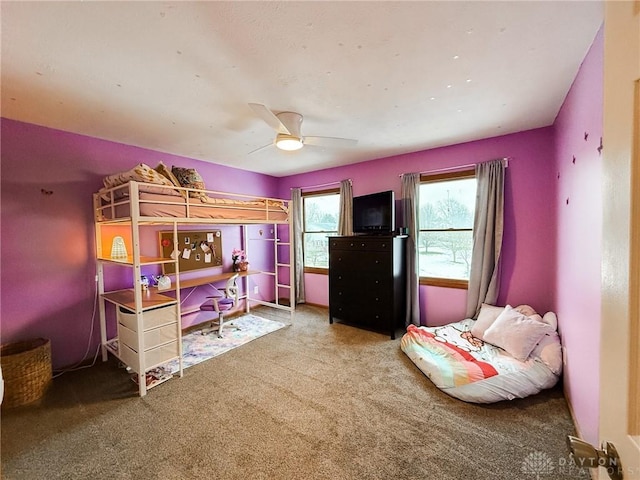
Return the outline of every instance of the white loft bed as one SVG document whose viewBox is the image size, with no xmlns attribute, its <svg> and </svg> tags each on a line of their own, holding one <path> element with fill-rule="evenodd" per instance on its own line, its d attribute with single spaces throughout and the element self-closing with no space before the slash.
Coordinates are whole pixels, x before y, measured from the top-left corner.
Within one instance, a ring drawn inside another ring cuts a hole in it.
<svg viewBox="0 0 640 480">
<path fill-rule="evenodd" d="M 288 200 L 259 197 L 208 190 L 201 190 L 179 187 L 165 187 L 154 184 L 132 181 L 115 187 L 102 189 L 94 195 L 95 222 L 115 222 L 161 223 L 170 224 L 175 223 L 232 224 L 270 223 L 277 224 L 288 224 Z"/>
<path fill-rule="evenodd" d="M 178 233 L 180 225 L 237 225 L 243 228 L 243 249 L 248 253 L 250 240 L 273 242 L 274 260 L 273 271 L 259 273 L 273 277 L 275 302 L 251 298 L 247 282 L 245 286 L 247 312 L 252 304 L 260 304 L 293 312 L 295 308 L 292 266 L 280 260 L 282 247 L 288 247 L 287 261 L 293 258 L 292 243 L 279 240 L 282 229 L 288 227 L 288 239 L 293 238 L 289 218 L 289 201 L 278 199 L 188 188 L 160 186 L 153 183 L 130 181 L 111 188 L 104 188 L 93 194 L 97 260 L 100 322 L 103 361 L 107 360 L 109 351 L 137 375 L 140 396 L 144 396 L 148 389 L 171 377 L 163 378 L 148 384 L 147 372 L 171 360 L 179 359 L 179 376 L 183 374 L 182 363 L 180 293 L 181 285 L 178 259 L 141 255 L 141 229 L 149 225 L 167 225 L 173 228 L 174 250 L 178 251 Z M 175 297 L 166 295 L 154 288 L 143 291 L 141 280 L 141 266 L 169 264 L 174 264 L 175 274 L 172 280 Z M 113 225 L 127 226 L 130 232 L 132 250 L 126 259 L 110 259 L 111 240 L 102 233 Z M 105 292 L 104 265 L 109 263 L 129 266 L 132 270 L 132 288 Z M 273 225 L 274 238 L 246 239 L 246 225 Z M 107 338 L 106 315 L 106 302 L 116 306 L 117 326 L 117 337 Z M 289 290 L 289 304 L 280 303 L 278 294 L 281 288 Z M 287 279 L 280 279 L 279 270 L 285 267 L 290 271 Z M 197 286 L 197 281 L 190 279 L 183 288 Z M 202 285 L 210 282 L 204 277 Z"/>
</svg>

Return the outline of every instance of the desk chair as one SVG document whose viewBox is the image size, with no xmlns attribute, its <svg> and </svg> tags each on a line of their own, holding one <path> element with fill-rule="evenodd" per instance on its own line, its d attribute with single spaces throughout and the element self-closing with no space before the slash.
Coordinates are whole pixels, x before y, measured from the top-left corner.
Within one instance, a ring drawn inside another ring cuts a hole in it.
<svg viewBox="0 0 640 480">
<path fill-rule="evenodd" d="M 232 324 L 232 320 L 225 321 L 223 317 L 236 309 L 239 302 L 237 280 L 240 274 L 235 274 L 228 279 L 224 292 L 215 288 L 216 294 L 212 296 L 208 296 L 206 301 L 200 305 L 200 310 L 205 311 L 215 311 L 218 315 L 217 320 L 212 320 L 212 327 L 215 326 L 218 328 L 203 329 L 201 333 L 205 335 L 217 329 L 218 337 L 222 338 L 223 327 L 228 326 L 238 329 L 240 328 Z"/>
</svg>

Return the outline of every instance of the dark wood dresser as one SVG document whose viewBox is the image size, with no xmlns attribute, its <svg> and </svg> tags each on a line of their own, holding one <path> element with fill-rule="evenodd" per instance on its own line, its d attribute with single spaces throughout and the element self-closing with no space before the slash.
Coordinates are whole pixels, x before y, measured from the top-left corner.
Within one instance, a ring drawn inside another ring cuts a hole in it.
<svg viewBox="0 0 640 480">
<path fill-rule="evenodd" d="M 406 293 L 406 270 L 405 261 L 407 237 L 403 236 L 346 236 L 329 238 L 329 308 L 330 322 L 339 321 L 351 325 L 386 333 L 394 339 L 396 335 L 405 331 L 407 320 Z"/>
</svg>

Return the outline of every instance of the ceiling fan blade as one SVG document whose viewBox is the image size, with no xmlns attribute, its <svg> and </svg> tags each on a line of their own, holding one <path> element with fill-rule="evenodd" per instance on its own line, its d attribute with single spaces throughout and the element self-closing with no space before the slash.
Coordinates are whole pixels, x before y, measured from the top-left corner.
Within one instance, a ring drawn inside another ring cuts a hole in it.
<svg viewBox="0 0 640 480">
<path fill-rule="evenodd" d="M 342 138 L 331 137 L 309 136 L 304 136 L 304 145 L 311 145 L 323 147 L 331 147 L 336 148 L 351 147 L 355 146 L 358 142 L 358 140 Z"/>
<path fill-rule="evenodd" d="M 246 155 L 252 155 L 250 154 L 256 153 L 269 147 L 275 146 L 274 145 L 274 143 L 270 143 L 259 147 L 247 153 L 249 154 Z"/>
<path fill-rule="evenodd" d="M 292 134 L 274 113 L 263 104 L 249 103 L 250 108 L 263 120 L 277 132 L 281 132 L 288 134 Z"/>
</svg>

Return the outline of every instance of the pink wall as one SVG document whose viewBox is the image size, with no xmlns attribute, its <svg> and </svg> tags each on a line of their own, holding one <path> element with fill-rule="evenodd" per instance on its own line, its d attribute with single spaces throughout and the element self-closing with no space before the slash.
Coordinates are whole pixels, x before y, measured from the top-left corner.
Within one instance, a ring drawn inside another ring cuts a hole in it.
<svg viewBox="0 0 640 480">
<path fill-rule="evenodd" d="M 586 57 L 555 122 L 557 194 L 554 207 L 558 219 L 557 246 L 556 300 L 560 331 L 566 354 L 564 386 L 580 432 L 587 441 L 594 444 L 598 443 L 600 342 L 601 308 L 601 238 L 602 220 L 601 159 L 598 149 L 602 135 L 603 89 L 603 34 L 600 30 Z"/>
<path fill-rule="evenodd" d="M 8 120 L 1 119 L 2 153 L 1 253 L 2 257 L 0 327 L 2 343 L 40 336 L 52 339 L 54 367 L 66 366 L 83 358 L 88 344 L 93 352 L 98 342 L 97 318 L 91 322 L 95 292 L 94 238 L 90 195 L 100 186 L 102 177 L 141 162 L 154 166 L 159 162 L 197 167 L 211 189 L 290 198 L 290 187 L 314 185 L 352 178 L 355 196 L 393 188 L 399 199 L 401 172 L 429 171 L 509 156 L 506 184 L 503 273 L 498 304 L 531 304 L 538 312 L 557 311 L 567 355 L 565 386 L 578 426 L 587 441 L 597 442 L 600 305 L 600 233 L 601 225 L 600 158 L 596 151 L 602 130 L 602 37 L 599 33 L 553 126 L 484 140 L 381 159 L 279 179 L 245 171 Z M 464 315 L 466 290 L 421 286 L 422 323 L 437 325 L 460 319 Z M 308 302 L 327 305 L 328 283 L 326 275 L 306 275 Z M 239 243 L 238 229 L 223 232 L 224 249 L 231 249 Z M 130 277 L 110 271 L 109 282 L 126 284 Z M 46 196 L 41 189 L 54 192 Z"/>
<path fill-rule="evenodd" d="M 92 319 L 95 290 L 94 234 L 92 217 L 91 194 L 99 188 L 104 175 L 127 169 L 142 161 L 153 167 L 159 162 L 197 168 L 204 178 L 208 188 L 239 193 L 274 196 L 276 192 L 277 178 L 213 164 L 9 120 L 1 119 L 2 156 L 1 171 L 2 184 L 0 217 L 3 228 L 1 232 L 1 339 L 3 343 L 42 336 L 51 339 L 54 368 L 67 366 L 82 359 L 89 343 L 92 353 L 99 342 L 98 321 Z M 239 227 L 227 227 L 223 234 L 223 249 L 230 250 L 240 243 Z M 130 282 L 130 271 L 111 271 L 108 280 L 112 285 Z M 48 194 L 41 193 L 41 189 L 52 192 Z M 95 328 L 89 340 L 92 324 Z M 190 301 L 197 302 L 199 298 L 194 297 Z"/>
<path fill-rule="evenodd" d="M 553 286 L 555 263 L 555 219 L 553 212 L 555 185 L 553 131 L 551 127 L 425 151 L 386 158 L 283 178 L 280 182 L 280 196 L 288 196 L 291 188 L 317 185 L 349 178 L 353 179 L 353 192 L 355 196 L 378 191 L 392 189 L 399 199 L 401 186 L 399 175 L 404 172 L 427 171 L 481 162 L 504 157 L 510 158 L 506 176 L 505 207 L 505 235 L 503 247 L 503 272 L 499 302 L 516 304 L 527 303 L 543 313 L 553 308 Z M 421 310 L 422 322 L 431 325 L 439 325 L 463 318 L 465 310 L 466 290 L 429 287 L 421 287 Z M 307 285 L 313 286 L 313 293 L 307 293 L 309 302 L 328 305 L 328 279 L 326 275 L 306 274 Z"/>
</svg>

